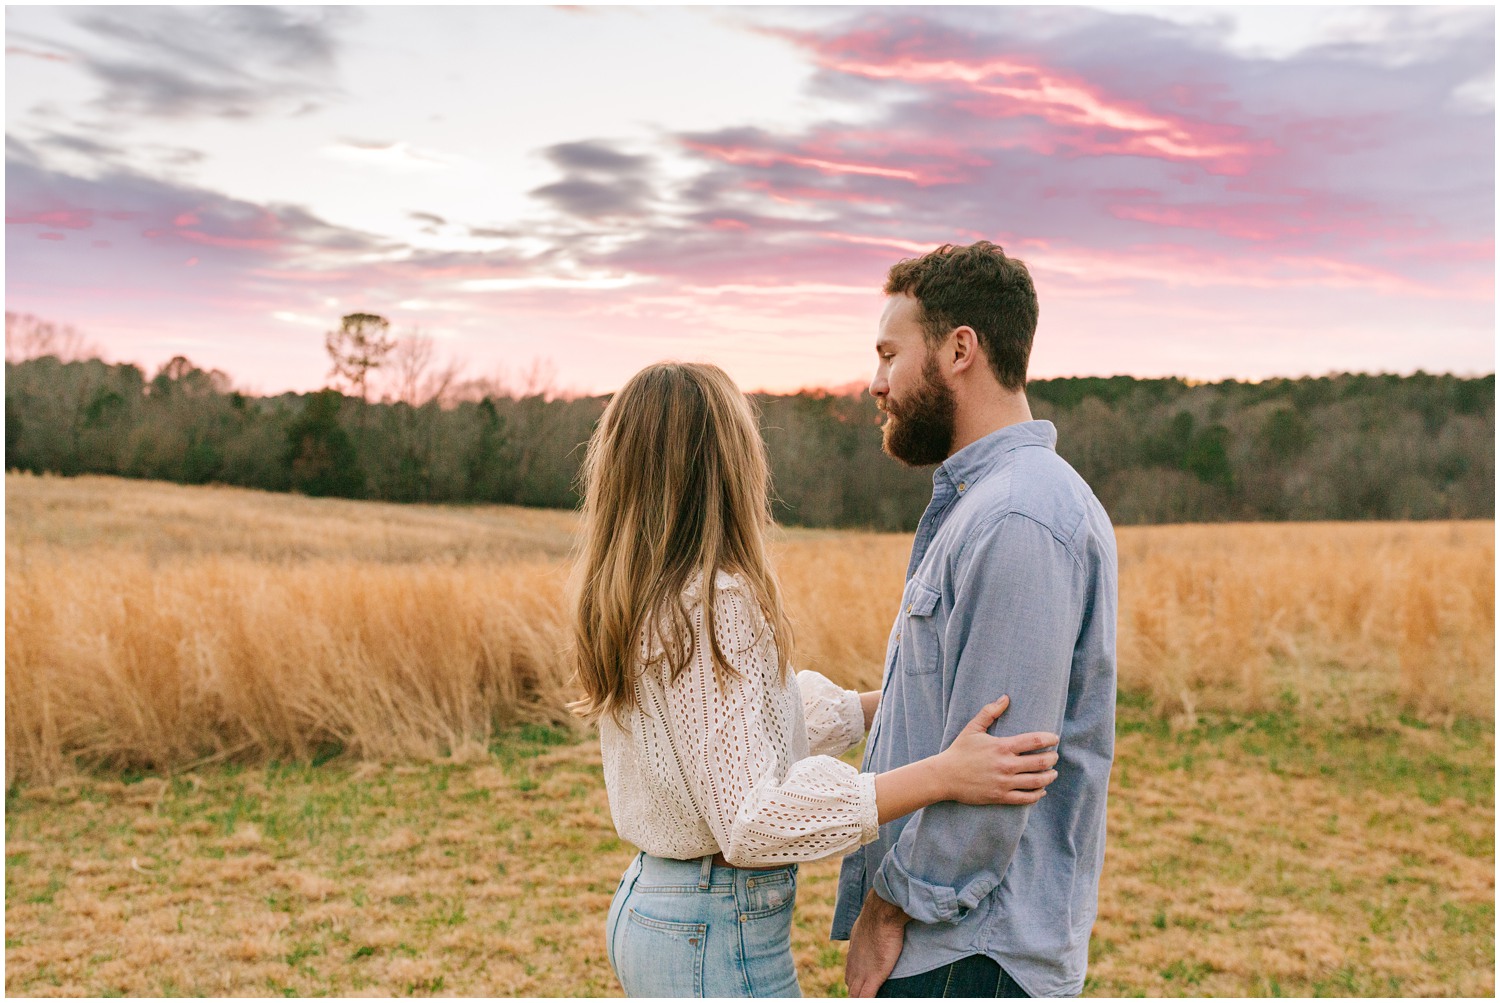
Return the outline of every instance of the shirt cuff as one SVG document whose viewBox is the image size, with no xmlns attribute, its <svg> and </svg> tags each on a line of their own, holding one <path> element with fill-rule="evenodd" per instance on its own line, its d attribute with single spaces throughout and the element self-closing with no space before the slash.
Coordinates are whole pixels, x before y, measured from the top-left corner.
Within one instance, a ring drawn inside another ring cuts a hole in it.
<svg viewBox="0 0 1500 1003">
<path fill-rule="evenodd" d="M 864 710 L 859 692 L 852 690 L 841 690 L 840 705 L 840 717 L 844 727 L 844 751 L 851 749 L 864 737 Z"/>
<path fill-rule="evenodd" d="M 961 918 L 968 910 L 960 907 L 955 890 L 946 886 L 930 884 L 913 875 L 902 867 L 893 852 L 886 856 L 873 876 L 872 889 L 883 899 L 899 907 L 914 920 L 928 924 L 951 923 Z"/>
<path fill-rule="evenodd" d="M 863 846 L 879 838 L 879 818 L 876 794 L 876 773 L 859 773 L 860 803 L 860 834 L 859 845 Z"/>
</svg>

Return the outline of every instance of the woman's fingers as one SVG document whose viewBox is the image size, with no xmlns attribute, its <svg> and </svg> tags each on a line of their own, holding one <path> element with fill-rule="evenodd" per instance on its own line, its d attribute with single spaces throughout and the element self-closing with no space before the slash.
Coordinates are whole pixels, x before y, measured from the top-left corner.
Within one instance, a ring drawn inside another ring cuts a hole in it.
<svg viewBox="0 0 1500 1003">
<path fill-rule="evenodd" d="M 1041 772 L 1015 774 L 1008 782 L 1011 787 L 1016 790 L 1038 790 L 1045 787 L 1055 780 L 1058 775 L 1054 769 Z"/>
<path fill-rule="evenodd" d="M 1025 805 L 1037 803 L 1046 794 L 1045 790 L 1013 790 L 1005 793 L 998 803 L 1006 805 Z"/>
<path fill-rule="evenodd" d="M 1003 773 L 1009 775 L 1017 775 L 1043 772 L 1051 769 L 1057 765 L 1058 757 L 1056 753 L 1045 753 L 1026 755 L 1015 755 L 997 747 L 993 751 L 995 765 Z"/>
<path fill-rule="evenodd" d="M 1044 752 L 1043 753 L 1019 755 L 1011 754 L 1005 754 L 1003 760 L 1005 769 L 1013 773 L 1030 773 L 1046 771 L 1056 766 L 1059 758 L 1056 752 Z"/>
<path fill-rule="evenodd" d="M 1007 752 L 1019 755 L 1056 746 L 1059 742 L 1059 738 L 1056 734 L 1044 732 L 1032 732 L 1004 738 L 1000 741 L 1005 743 Z"/>
<path fill-rule="evenodd" d="M 964 728 L 964 732 L 986 732 L 1003 713 L 1009 704 L 1009 696 L 1002 696 L 997 700 L 985 705 Z"/>
</svg>

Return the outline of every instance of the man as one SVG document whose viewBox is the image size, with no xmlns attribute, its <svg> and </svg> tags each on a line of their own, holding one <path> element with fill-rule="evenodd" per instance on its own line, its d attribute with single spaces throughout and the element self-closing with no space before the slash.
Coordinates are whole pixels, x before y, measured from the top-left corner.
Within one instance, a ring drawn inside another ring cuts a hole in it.
<svg viewBox="0 0 1500 1003">
<path fill-rule="evenodd" d="M 850 941 L 845 975 L 851 996 L 1055 996 L 1081 993 L 1104 848 L 1106 790 L 1113 752 L 1117 556 L 1110 520 L 1086 484 L 1055 451 L 1056 430 L 1050 422 L 1033 420 L 1025 396 L 1026 369 L 1039 308 L 1027 268 L 988 241 L 965 247 L 946 246 L 891 268 L 876 346 L 879 362 L 870 390 L 885 413 L 884 449 L 906 465 L 938 464 L 931 501 L 917 529 L 902 602 L 889 642 L 883 688 L 862 769 L 883 772 L 939 752 L 996 695 L 1009 694 L 1011 707 L 991 732 L 1049 731 L 1059 735 L 1057 778 L 1033 806 L 971 806 L 945 801 L 883 826 L 877 839 L 843 861 L 832 937 Z"/>
</svg>

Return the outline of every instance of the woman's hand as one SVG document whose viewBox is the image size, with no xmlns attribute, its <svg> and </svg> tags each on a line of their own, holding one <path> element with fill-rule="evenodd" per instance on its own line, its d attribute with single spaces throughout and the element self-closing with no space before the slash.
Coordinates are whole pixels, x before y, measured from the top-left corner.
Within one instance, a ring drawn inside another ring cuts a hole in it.
<svg viewBox="0 0 1500 1003">
<path fill-rule="evenodd" d="M 1036 752 L 1057 745 L 1060 737 L 1052 733 L 1034 732 L 1000 738 L 989 735 L 988 730 L 1009 705 L 1008 695 L 986 705 L 968 724 L 948 748 L 937 756 L 947 790 L 947 799 L 974 805 L 994 804 L 1015 805 L 1032 805 L 1044 796 L 1046 786 L 1056 779 L 1058 755 L 1055 751 Z"/>
</svg>

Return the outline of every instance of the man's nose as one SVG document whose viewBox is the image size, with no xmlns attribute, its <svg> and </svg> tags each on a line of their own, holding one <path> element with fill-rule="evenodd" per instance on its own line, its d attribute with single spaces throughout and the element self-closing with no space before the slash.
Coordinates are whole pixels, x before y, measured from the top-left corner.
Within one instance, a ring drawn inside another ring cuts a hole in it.
<svg viewBox="0 0 1500 1003">
<path fill-rule="evenodd" d="M 877 371 L 869 386 L 869 393 L 877 399 L 882 398 L 887 395 L 889 387 L 888 382 L 881 372 Z"/>
</svg>

